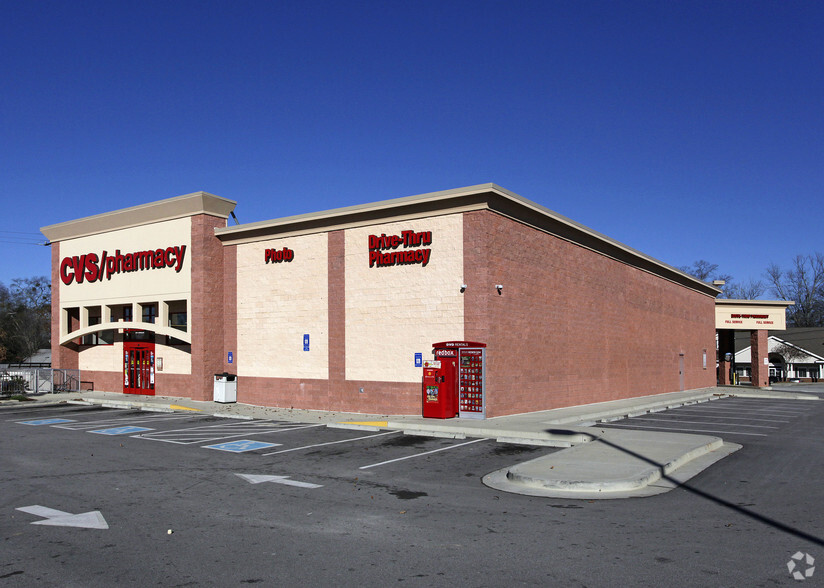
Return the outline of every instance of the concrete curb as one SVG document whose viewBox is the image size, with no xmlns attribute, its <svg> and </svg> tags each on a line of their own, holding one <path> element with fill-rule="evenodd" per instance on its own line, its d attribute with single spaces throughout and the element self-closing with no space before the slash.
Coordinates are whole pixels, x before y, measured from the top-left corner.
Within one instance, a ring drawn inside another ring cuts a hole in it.
<svg viewBox="0 0 824 588">
<path fill-rule="evenodd" d="M 482 482 L 492 489 L 524 495 L 548 498 L 558 498 L 578 500 L 603 500 L 650 497 L 667 492 L 684 484 L 693 477 L 741 448 L 741 444 L 723 443 L 719 448 L 695 457 L 672 471 L 667 475 L 645 485 L 623 490 L 614 489 L 606 492 L 601 488 L 548 488 L 541 485 L 527 485 L 512 481 L 507 478 L 508 468 L 495 471 L 483 477 Z"/>
<path fill-rule="evenodd" d="M 634 417 L 653 412 L 721 399 L 731 395 L 724 393 L 702 391 L 679 399 L 674 401 L 669 399 L 652 399 L 645 401 L 637 402 L 626 408 L 616 408 L 593 405 L 591 409 L 585 406 L 580 408 L 577 414 L 548 420 L 548 424 L 577 424 L 581 426 L 590 426 L 595 423 Z"/>
<path fill-rule="evenodd" d="M 511 429 L 503 429 L 479 425 L 475 426 L 451 423 L 441 424 L 414 423 L 399 421 L 387 421 L 387 428 L 400 429 L 406 434 L 414 434 L 426 436 L 447 436 L 462 435 L 462 438 L 468 437 L 477 438 L 494 438 L 502 442 L 516 442 L 522 444 L 527 444 L 567 448 L 576 444 L 589 443 L 594 436 L 586 432 L 569 431 L 562 434 L 548 431 L 527 431 Z"/>
<path fill-rule="evenodd" d="M 613 461 L 610 457 L 616 452 L 611 442 L 608 446 L 601 438 L 586 445 L 579 445 L 507 468 L 506 475 L 507 480 L 515 484 L 569 492 L 625 492 L 643 488 L 659 480 L 694 459 L 720 448 L 724 444 L 720 438 L 712 437 L 695 436 L 695 444 L 690 448 L 679 447 L 675 451 L 676 455 L 663 463 L 652 464 L 636 459 L 617 468 L 613 466 L 614 474 L 610 475 L 605 463 Z M 583 462 L 604 463 L 605 467 L 601 479 L 572 479 L 561 477 L 566 465 Z M 555 470 L 561 475 L 552 475 Z"/>
</svg>

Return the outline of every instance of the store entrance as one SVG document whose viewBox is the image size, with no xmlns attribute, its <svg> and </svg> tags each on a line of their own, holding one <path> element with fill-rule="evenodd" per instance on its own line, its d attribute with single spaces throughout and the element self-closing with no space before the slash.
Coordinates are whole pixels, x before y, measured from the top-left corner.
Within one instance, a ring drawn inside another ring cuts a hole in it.
<svg viewBox="0 0 824 588">
<path fill-rule="evenodd" d="M 155 344 L 150 342 L 125 341 L 124 346 L 124 394 L 155 395 Z"/>
</svg>

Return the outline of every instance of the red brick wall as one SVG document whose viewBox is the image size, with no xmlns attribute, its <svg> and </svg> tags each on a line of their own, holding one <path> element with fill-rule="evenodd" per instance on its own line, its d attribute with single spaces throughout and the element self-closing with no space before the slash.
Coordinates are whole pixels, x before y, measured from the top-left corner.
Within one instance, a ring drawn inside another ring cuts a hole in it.
<svg viewBox="0 0 824 588">
<path fill-rule="evenodd" d="M 419 414 L 421 409 L 420 384 L 379 382 L 308 380 L 277 378 L 259 378 L 246 376 L 238 379 L 238 402 L 263 406 L 378 414 Z M 330 388 L 337 390 L 335 395 L 330 394 Z M 358 390 L 364 388 L 363 394 Z"/>
<path fill-rule="evenodd" d="M 117 372 L 93 370 L 86 370 L 81 373 L 81 382 L 92 382 L 94 391 L 119 392 L 123 392 L 123 382 L 124 378 L 122 372 Z"/>
<path fill-rule="evenodd" d="M 346 307 L 345 288 L 345 231 L 339 230 L 328 233 L 328 355 L 329 377 L 327 393 L 327 401 L 329 408 L 334 407 L 339 410 L 349 410 L 350 403 L 343 400 L 352 393 L 347 394 L 347 384 L 345 380 L 345 371 L 346 367 L 345 356 L 345 311 Z"/>
<path fill-rule="evenodd" d="M 465 338 L 487 343 L 487 416 L 494 416 L 674 391 L 679 389 L 679 353 L 685 354 L 685 389 L 715 386 L 714 347 L 714 299 L 488 211 L 477 211 L 464 215 L 465 280 L 468 286 L 465 301 Z M 702 350 L 707 349 L 707 369 L 703 368 Z M 503 295 L 498 295 L 494 285 L 503 284 Z"/>
<path fill-rule="evenodd" d="M 237 374 L 237 323 L 237 246 L 232 246 L 223 247 L 223 306 L 222 310 L 224 330 L 224 347 L 222 356 L 223 366 L 223 371 L 233 374 Z M 228 364 L 228 352 L 233 352 L 233 364 Z"/>
<path fill-rule="evenodd" d="M 155 393 L 160 396 L 187 397 L 193 397 L 191 393 L 191 388 L 192 376 L 185 374 L 173 374 L 161 372 L 155 372 Z M 210 388 L 207 400 L 212 400 L 212 382 L 210 381 Z"/>
<path fill-rule="evenodd" d="M 59 345 L 60 335 L 60 299 L 59 294 L 61 281 L 59 276 L 60 258 L 60 242 L 51 244 L 51 337 L 52 367 L 56 369 L 78 369 L 79 361 L 77 346 L 73 343 L 63 346 Z M 69 328 L 76 328 L 78 324 L 72 324 Z"/>
<path fill-rule="evenodd" d="M 764 365 L 764 361 L 768 358 L 768 331 L 764 330 L 752 330 L 750 333 L 751 357 L 751 381 L 754 387 L 765 387 L 769 385 L 769 365 Z"/>
<path fill-rule="evenodd" d="M 192 306 L 189 317 L 192 341 L 191 350 L 192 371 L 189 396 L 196 400 L 212 400 L 213 394 L 214 374 L 224 372 L 224 282 L 223 245 L 214 235 L 214 228 L 226 226 L 226 219 L 203 214 L 191 217 L 191 288 Z"/>
<path fill-rule="evenodd" d="M 155 372 L 155 391 L 158 396 L 190 397 L 191 391 L 191 376 L 184 374 L 169 374 L 161 372 Z M 94 391 L 123 392 L 123 372 L 117 372 L 94 370 L 87 370 L 82 372 L 81 377 L 82 382 L 92 382 Z"/>
</svg>

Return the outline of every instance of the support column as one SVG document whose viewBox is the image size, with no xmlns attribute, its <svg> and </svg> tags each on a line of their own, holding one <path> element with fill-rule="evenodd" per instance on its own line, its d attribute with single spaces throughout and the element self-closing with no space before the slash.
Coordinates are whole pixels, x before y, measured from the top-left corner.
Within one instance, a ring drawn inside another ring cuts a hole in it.
<svg viewBox="0 0 824 588">
<path fill-rule="evenodd" d="M 345 277 L 346 270 L 345 247 L 345 234 L 343 230 L 328 232 L 328 364 L 329 368 L 328 377 L 328 391 L 327 406 L 334 410 L 339 409 L 346 402 L 356 402 L 351 397 L 353 391 L 346 389 L 346 339 L 345 326 L 346 322 Z"/>
<path fill-rule="evenodd" d="M 768 342 L 767 330 L 753 330 L 750 335 L 751 343 L 752 386 L 756 387 L 767 387 L 769 384 Z"/>
<path fill-rule="evenodd" d="M 226 219 L 206 214 L 198 214 L 191 217 L 191 252 L 187 255 L 191 270 L 191 307 L 189 311 L 189 326 L 191 334 L 191 383 L 183 390 L 158 391 L 164 395 L 188 396 L 195 400 L 211 400 L 213 396 L 214 373 L 222 373 L 224 362 L 224 285 L 223 244 L 215 237 L 214 228 L 226 226 Z"/>
<path fill-rule="evenodd" d="M 735 352 L 734 346 L 735 330 L 718 329 L 718 384 L 722 386 L 729 386 L 733 384 L 730 372 L 734 360 Z M 731 354 L 731 361 L 725 360 L 727 354 Z"/>
</svg>

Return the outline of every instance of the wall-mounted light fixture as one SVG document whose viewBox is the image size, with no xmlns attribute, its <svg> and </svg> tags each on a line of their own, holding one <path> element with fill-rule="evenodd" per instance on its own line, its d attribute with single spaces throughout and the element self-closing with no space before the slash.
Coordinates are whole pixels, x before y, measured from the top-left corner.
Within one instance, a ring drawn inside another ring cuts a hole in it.
<svg viewBox="0 0 824 588">
<path fill-rule="evenodd" d="M 499 284 L 495 286 L 499 295 L 503 294 L 502 293 L 503 285 Z"/>
<path fill-rule="evenodd" d="M 462 284 L 460 288 L 460 292 L 463 293 L 466 291 L 467 287 L 467 285 L 466 284 Z"/>
</svg>

